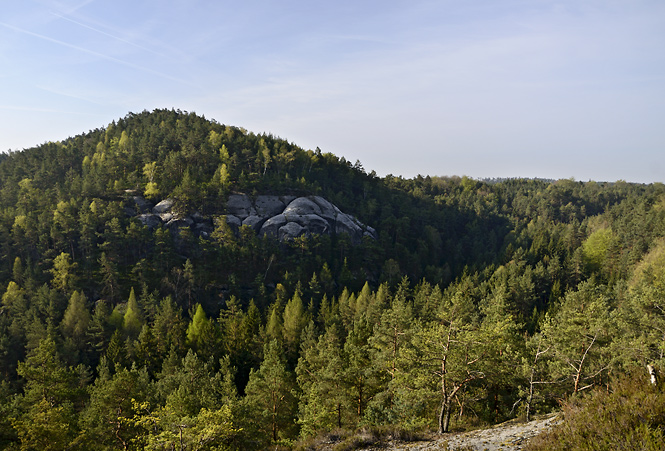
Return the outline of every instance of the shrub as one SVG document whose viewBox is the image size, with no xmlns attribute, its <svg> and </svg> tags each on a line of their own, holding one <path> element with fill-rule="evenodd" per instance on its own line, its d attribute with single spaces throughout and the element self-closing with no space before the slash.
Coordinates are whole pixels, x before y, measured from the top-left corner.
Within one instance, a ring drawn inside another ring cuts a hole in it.
<svg viewBox="0 0 665 451">
<path fill-rule="evenodd" d="M 526 449 L 530 451 L 553 450 L 665 450 L 665 391 L 649 384 L 646 375 L 639 373 L 622 377 L 612 384 L 612 391 L 597 390 L 584 397 L 571 398 L 564 405 L 564 421 L 548 432 L 534 438 L 528 445 Z"/>
</svg>

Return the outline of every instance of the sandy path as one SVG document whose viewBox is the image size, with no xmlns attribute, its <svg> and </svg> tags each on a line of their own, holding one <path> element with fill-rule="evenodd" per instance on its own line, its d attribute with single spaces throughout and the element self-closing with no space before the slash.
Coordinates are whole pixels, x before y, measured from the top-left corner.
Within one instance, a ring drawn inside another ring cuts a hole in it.
<svg viewBox="0 0 665 451">
<path fill-rule="evenodd" d="M 391 451 L 417 451 L 454 450 L 459 449 L 479 451 L 520 451 L 527 440 L 560 421 L 560 416 L 553 415 L 544 419 L 536 420 L 526 423 L 507 422 L 492 428 L 457 434 L 448 435 L 425 442 L 404 443 L 394 444 L 387 449 Z"/>
</svg>

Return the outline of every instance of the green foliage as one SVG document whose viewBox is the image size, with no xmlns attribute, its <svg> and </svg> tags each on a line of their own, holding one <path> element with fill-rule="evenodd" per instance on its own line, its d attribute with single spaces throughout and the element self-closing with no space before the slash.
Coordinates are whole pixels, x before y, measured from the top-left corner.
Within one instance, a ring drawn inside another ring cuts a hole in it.
<svg viewBox="0 0 665 451">
<path fill-rule="evenodd" d="M 630 376 L 625 376 L 613 383 L 611 393 L 604 389 L 599 389 L 583 399 L 573 398 L 563 406 L 564 421 L 550 431 L 535 438 L 526 448 L 531 451 L 544 450 L 585 450 L 608 449 L 637 450 L 659 450 L 665 448 L 665 393 L 649 383 L 646 372 L 640 373 L 636 372 Z"/>
<path fill-rule="evenodd" d="M 382 428 L 459 428 L 470 421 L 495 423 L 522 413 L 546 412 L 573 393 L 580 397 L 627 369 L 665 363 L 665 186 L 525 179 L 475 180 L 465 177 L 382 177 L 322 150 L 306 150 L 270 134 L 259 135 L 181 111 L 158 110 L 129 115 L 99 130 L 3 156 L 0 160 L 0 375 L 0 440 L 17 450 L 31 437 L 53 436 L 51 447 L 95 449 L 169 447 L 181 432 L 190 447 L 250 449 L 287 444 L 298 436 L 320 436 L 330 429 Z M 320 195 L 376 230 L 378 236 L 353 244 L 346 235 L 304 236 L 282 243 L 247 226 L 230 225 L 225 207 L 230 193 L 284 196 Z M 155 203 L 167 198 L 175 199 L 175 215 L 198 213 L 192 227 L 146 226 L 135 215 L 149 208 L 140 195 Z"/>
<path fill-rule="evenodd" d="M 278 342 L 274 340 L 267 344 L 264 350 L 264 359 L 258 370 L 251 373 L 249 377 L 249 381 L 245 390 L 246 395 L 243 401 L 246 411 L 251 413 L 251 419 L 248 427 L 256 429 L 259 434 L 258 438 L 261 443 L 277 443 L 280 439 L 294 437 L 294 425 L 292 419 L 296 409 L 295 386 L 293 376 L 286 368 L 283 355 Z"/>
<path fill-rule="evenodd" d="M 612 299 L 604 288 L 588 283 L 584 283 L 578 289 L 567 294 L 553 316 L 546 318 L 542 328 L 542 332 L 555 357 L 551 362 L 551 372 L 553 377 L 566 381 L 573 393 L 589 388 L 604 381 L 612 359 L 607 344 L 611 338 L 610 333 L 614 329 L 611 308 Z"/>
</svg>

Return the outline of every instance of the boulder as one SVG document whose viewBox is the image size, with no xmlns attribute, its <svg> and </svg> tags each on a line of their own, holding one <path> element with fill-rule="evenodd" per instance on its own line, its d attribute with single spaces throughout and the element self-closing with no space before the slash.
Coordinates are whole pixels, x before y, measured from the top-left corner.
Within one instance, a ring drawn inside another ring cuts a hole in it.
<svg viewBox="0 0 665 451">
<path fill-rule="evenodd" d="M 242 194 L 233 194 L 230 195 L 226 205 L 227 213 L 237 217 L 242 221 L 246 218 L 251 215 L 256 215 L 256 211 L 248 195 Z"/>
<path fill-rule="evenodd" d="M 195 224 L 194 229 L 195 233 L 205 238 L 211 235 L 213 231 L 213 228 L 211 224 L 204 222 L 200 222 Z"/>
<path fill-rule="evenodd" d="M 242 221 L 237 217 L 229 214 L 230 215 L 226 215 L 226 221 L 230 226 L 236 230 L 242 225 Z"/>
<path fill-rule="evenodd" d="M 154 229 L 160 226 L 162 222 L 159 216 L 154 214 L 147 213 L 141 214 L 136 217 L 142 224 L 146 226 L 150 229 Z"/>
<path fill-rule="evenodd" d="M 193 221 L 197 223 L 206 222 L 208 219 L 202 215 L 201 216 L 200 212 L 197 211 L 190 216 Z"/>
<path fill-rule="evenodd" d="M 320 216 L 330 222 L 333 223 L 341 212 L 338 208 L 331 203 L 325 199 L 319 196 L 313 196 L 311 199 L 321 208 L 321 212 Z"/>
<path fill-rule="evenodd" d="M 164 225 L 168 228 L 175 229 L 173 228 L 178 229 L 190 227 L 194 224 L 194 221 L 190 218 L 178 219 L 180 218 L 174 218 Z"/>
<path fill-rule="evenodd" d="M 289 222 L 294 222 L 300 225 L 306 230 L 308 234 L 330 234 L 331 229 L 329 222 L 324 219 L 318 215 L 310 214 L 308 215 L 288 216 L 287 219 Z"/>
<path fill-rule="evenodd" d="M 314 202 L 311 198 L 307 197 L 299 197 L 289 203 L 283 213 L 284 215 L 288 217 L 292 215 L 310 215 L 312 214 L 321 216 L 322 212 L 321 207 Z"/>
<path fill-rule="evenodd" d="M 282 214 L 279 214 L 265 221 L 260 230 L 260 235 L 268 235 L 276 237 L 279 237 L 279 229 L 287 223 L 286 217 Z"/>
<path fill-rule="evenodd" d="M 288 240 L 303 235 L 329 235 L 347 233 L 354 244 L 360 243 L 365 235 L 377 240 L 377 234 L 374 229 L 361 223 L 354 216 L 344 213 L 332 203 L 320 196 L 311 196 L 297 197 L 289 195 L 280 196 L 272 195 L 258 195 L 255 200 L 245 194 L 231 194 L 226 205 L 226 221 L 236 233 L 242 225 L 250 227 L 262 236 L 267 234 L 280 240 Z M 143 224 L 152 229 L 162 225 L 174 231 L 187 227 L 191 228 L 197 235 L 207 237 L 211 235 L 214 229 L 212 218 L 197 212 L 183 219 L 173 212 L 174 200 L 169 198 L 163 200 L 155 205 L 136 193 L 130 193 L 134 194 L 125 209 L 128 216 L 135 217 Z"/>
<path fill-rule="evenodd" d="M 362 241 L 362 237 L 364 233 L 363 229 L 355 218 L 347 214 L 343 213 L 337 216 L 335 231 L 338 234 L 343 233 L 347 233 L 350 237 L 353 244 L 358 244 Z"/>
<path fill-rule="evenodd" d="M 306 229 L 297 223 L 295 222 L 289 222 L 283 226 L 279 228 L 279 237 L 280 241 L 290 240 L 299 236 L 306 233 Z"/>
<path fill-rule="evenodd" d="M 133 200 L 135 204 L 137 211 L 142 214 L 151 212 L 154 206 L 154 204 L 143 197 L 141 196 L 133 196 Z"/>
<path fill-rule="evenodd" d="M 174 203 L 173 199 L 168 199 L 168 198 L 163 200 L 156 205 L 152 208 L 152 213 L 155 214 L 159 214 L 171 212 L 171 211 L 173 207 Z"/>
<path fill-rule="evenodd" d="M 284 196 L 279 196 L 280 199 L 284 204 L 286 206 L 291 203 L 291 202 L 297 198 L 296 196 L 286 195 L 282 195 Z"/>
<path fill-rule="evenodd" d="M 261 225 L 265 222 L 265 218 L 255 215 L 251 215 L 246 218 L 242 221 L 242 225 L 246 225 L 252 227 L 254 230 L 259 231 L 261 227 Z"/>
<path fill-rule="evenodd" d="M 279 196 L 265 195 L 260 195 L 256 197 L 255 208 L 257 216 L 264 218 L 275 216 L 282 213 L 286 207 L 285 203 Z"/>
</svg>

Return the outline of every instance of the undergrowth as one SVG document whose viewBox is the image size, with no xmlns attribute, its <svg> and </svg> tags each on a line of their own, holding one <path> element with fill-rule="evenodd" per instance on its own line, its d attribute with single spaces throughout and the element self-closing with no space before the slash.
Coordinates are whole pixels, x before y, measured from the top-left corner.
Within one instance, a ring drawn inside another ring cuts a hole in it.
<svg viewBox="0 0 665 451">
<path fill-rule="evenodd" d="M 407 442 L 423 440 L 426 435 L 421 432 L 396 426 L 369 426 L 354 431 L 350 430 L 337 430 L 324 434 L 302 440 L 295 445 L 295 451 L 311 451 L 324 449 L 334 451 L 351 451 L 371 446 L 374 447 L 382 447 L 386 446 L 391 442 Z"/>
<path fill-rule="evenodd" d="M 588 450 L 624 450 L 659 451 L 665 449 L 665 387 L 657 387 L 649 384 L 647 377 L 643 374 L 637 373 L 620 378 L 612 384 L 610 391 L 599 389 L 583 397 L 572 398 L 565 403 L 563 409 L 564 421 L 549 431 L 534 438 L 527 447 L 527 451 Z"/>
</svg>

